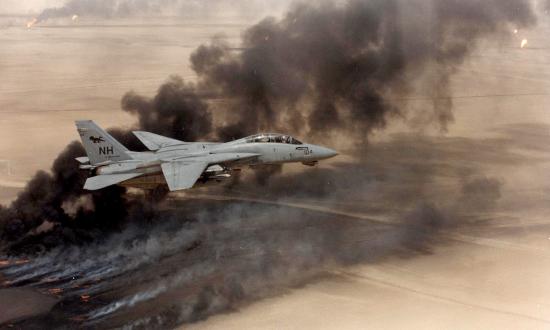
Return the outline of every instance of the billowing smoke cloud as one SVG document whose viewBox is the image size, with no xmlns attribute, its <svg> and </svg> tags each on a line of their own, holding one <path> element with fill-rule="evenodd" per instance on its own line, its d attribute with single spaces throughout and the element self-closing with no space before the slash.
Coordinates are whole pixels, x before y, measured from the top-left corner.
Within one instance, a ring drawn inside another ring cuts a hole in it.
<svg viewBox="0 0 550 330">
<path fill-rule="evenodd" d="M 246 30 L 243 36 L 242 52 L 236 53 L 223 41 L 218 40 L 207 46 L 201 46 L 191 57 L 192 66 L 199 78 L 199 88 L 228 98 L 227 124 L 215 126 L 215 134 L 224 139 L 234 138 L 264 130 L 296 131 L 308 135 L 321 131 L 325 134 L 345 132 L 343 136 L 367 138 L 373 129 L 384 127 L 389 117 L 402 111 L 391 102 L 394 96 L 408 96 L 416 77 L 428 77 L 426 85 L 435 95 L 432 117 L 445 127 L 452 118 L 450 99 L 440 98 L 450 93 L 448 86 L 454 67 L 463 61 L 479 40 L 508 32 L 508 25 L 525 26 L 532 24 L 534 19 L 528 2 L 520 0 L 498 1 L 415 1 L 383 0 L 361 1 L 355 0 L 342 4 L 324 3 L 316 5 L 297 5 L 281 20 L 268 18 Z M 84 154 L 78 143 L 72 143 L 55 161 L 51 174 L 39 172 L 9 209 L 2 209 L 5 235 L 18 237 L 46 220 L 59 223 L 91 223 L 109 226 L 127 218 L 128 200 L 121 195 L 125 189 L 115 187 L 93 194 L 81 192 L 84 174 L 78 171 L 72 158 Z M 152 100 L 129 92 L 122 100 L 123 109 L 139 116 L 139 128 L 185 140 L 193 140 L 209 135 L 214 128 L 208 104 L 196 93 L 196 87 L 174 76 L 163 85 Z M 126 5 L 155 7 L 154 2 L 140 1 L 75 1 L 68 2 L 64 8 L 111 12 Z M 82 195 L 91 200 L 93 207 L 80 207 L 75 215 L 70 216 L 62 206 L 81 200 Z M 127 131 L 115 135 L 124 142 L 132 141 Z"/>
<path fill-rule="evenodd" d="M 389 116 L 401 114 L 401 109 L 392 104 L 391 99 L 408 96 L 413 84 L 423 78 L 426 95 L 435 99 L 429 117 L 438 122 L 444 130 L 452 118 L 449 84 L 455 66 L 460 64 L 481 39 L 507 33 L 507 26 L 527 26 L 533 23 L 534 18 L 528 1 L 515 0 L 509 1 L 427 1 L 373 0 L 369 1 L 350 1 L 342 5 L 327 3 L 316 5 L 298 5 L 281 20 L 268 18 L 244 32 L 242 44 L 243 52 L 236 54 L 229 45 L 218 39 L 210 45 L 200 47 L 191 57 L 192 66 L 197 73 L 204 88 L 216 91 L 235 100 L 231 108 L 234 124 L 221 129 L 220 134 L 224 139 L 267 129 L 273 129 L 317 132 L 338 129 L 366 136 L 374 129 L 384 127 Z"/>
<path fill-rule="evenodd" d="M 197 85 L 190 85 L 175 76 L 163 84 L 152 99 L 130 92 L 123 97 L 122 109 L 138 116 L 137 128 L 185 140 L 213 137 L 231 139 L 264 130 L 289 132 L 320 139 L 320 133 L 357 141 L 361 146 L 375 130 L 384 128 L 389 120 L 407 115 L 395 101 L 420 90 L 433 100 L 433 106 L 424 113 L 410 115 L 425 117 L 445 128 L 453 119 L 450 84 L 454 68 L 462 63 L 480 40 L 505 35 L 511 26 L 524 27 L 534 23 L 529 1 L 519 0 L 430 0 L 357 0 L 339 4 L 330 3 L 297 5 L 282 19 L 267 18 L 244 32 L 240 53 L 220 38 L 196 50 L 190 61 L 199 79 Z M 384 235 L 368 231 L 365 223 L 359 224 L 344 214 L 328 220 L 316 214 L 309 217 L 279 209 L 250 207 L 228 207 L 220 210 L 207 203 L 192 222 L 203 234 L 193 262 L 180 262 L 187 267 L 150 289 L 108 304 L 88 315 L 101 317 L 129 305 L 152 299 L 183 285 L 199 290 L 177 314 L 180 322 L 197 320 L 214 312 L 228 308 L 262 288 L 268 292 L 276 281 L 287 283 L 319 271 L 318 266 L 350 264 L 372 260 L 396 251 L 426 250 L 441 228 L 456 221 L 460 202 L 479 212 L 490 209 L 500 197 L 500 181 L 490 178 L 464 178 L 458 191 L 430 194 L 439 172 L 453 167 L 452 178 L 462 172 L 458 164 L 446 163 L 443 155 L 432 150 L 439 145 L 406 139 L 400 143 L 386 145 L 393 151 L 365 161 L 364 149 L 356 150 L 357 159 L 347 164 L 338 164 L 332 169 L 317 169 L 304 174 L 289 175 L 267 183 L 266 196 L 275 201 L 291 193 L 296 197 L 322 197 L 325 205 L 350 203 L 350 195 L 362 201 L 349 207 L 368 214 L 383 211 L 362 207 L 368 197 L 370 206 L 377 200 L 389 217 L 403 221 L 404 227 L 384 225 Z M 73 158 L 84 153 L 79 143 L 72 143 L 57 158 L 50 173 L 38 172 L 11 207 L 0 209 L 3 237 L 9 240 L 11 253 L 33 252 L 38 245 L 49 250 L 64 243 L 79 244 L 106 238 L 105 233 L 121 230 L 129 221 L 146 223 L 167 217 L 151 200 L 125 193 L 125 188 L 113 187 L 92 193 L 81 190 L 86 173 L 79 172 Z M 212 107 L 200 94 L 204 90 L 227 99 L 225 111 Z M 28 233 L 45 221 L 56 223 L 49 233 L 32 235 Z M 244 236 L 243 218 L 248 212 L 263 222 L 254 227 L 254 222 L 247 223 L 250 235 Z M 129 132 L 117 130 L 115 136 L 129 146 L 136 144 Z M 118 13 L 122 1 L 103 3 L 107 13 Z M 220 271 L 229 274 L 221 284 L 210 284 Z M 181 213 L 172 213 L 172 219 L 181 220 L 190 206 L 183 205 Z M 143 273 L 134 271 L 136 284 L 143 284 Z M 244 181 L 250 192 L 258 188 Z M 220 110 L 223 120 L 213 117 Z M 391 162 L 399 154 L 401 162 Z M 69 1 L 75 5 L 86 1 Z"/>
<path fill-rule="evenodd" d="M 500 187 L 497 180 L 469 175 L 455 182 L 450 190 L 437 193 L 437 198 L 428 193 L 438 187 L 437 180 L 444 179 L 449 188 L 449 177 L 456 177 L 467 168 L 474 170 L 477 162 L 487 163 L 494 154 L 494 147 L 503 141 L 474 142 L 480 153 L 471 156 L 470 148 L 463 148 L 463 141 L 448 141 L 445 147 L 436 139 L 412 143 L 404 136 L 370 149 L 375 160 L 390 156 L 394 161 L 371 162 L 360 170 L 360 165 L 344 163 L 316 174 L 333 183 L 342 178 L 343 171 L 353 176 L 342 185 L 338 185 L 317 195 L 330 210 L 308 209 L 311 205 L 307 201 L 292 207 L 270 203 L 285 184 L 305 178 L 297 174 L 270 188 L 264 203 L 242 201 L 220 202 L 197 199 L 171 201 L 167 210 L 156 214 L 153 222 L 130 226 L 123 232 L 111 235 L 108 239 L 83 246 L 60 247 L 33 259 L 27 264 L 13 266 L 4 271 L 12 286 L 30 283 L 41 289 L 62 289 L 62 300 L 55 314 L 16 325 L 27 328 L 40 322 L 68 327 L 78 326 L 72 320 L 79 316 L 88 327 L 110 327 L 146 323 L 162 328 L 172 327 L 183 322 L 194 322 L 223 311 L 232 310 L 261 298 L 326 275 L 336 266 L 375 262 L 396 254 L 404 258 L 430 252 L 434 243 L 454 225 L 459 225 L 477 212 L 486 212 L 499 201 Z M 436 150 L 437 158 L 424 157 L 414 162 L 401 156 L 404 144 L 418 153 L 425 149 Z M 287 197 L 312 197 L 306 186 L 294 184 Z M 81 294 L 91 297 L 88 304 L 79 303 Z M 464 205 L 470 196 L 476 200 L 476 204 Z M 462 159 L 461 163 L 453 162 L 453 154 Z M 342 210 L 342 202 L 352 205 Z M 105 293 L 114 298 L 104 300 Z M 365 204 L 356 198 L 368 200 Z M 513 156 L 503 151 L 506 157 Z"/>
<path fill-rule="evenodd" d="M 128 221 L 141 221 L 147 219 L 147 203 L 124 196 L 125 188 L 111 187 L 103 191 L 91 193 L 81 190 L 87 173 L 78 169 L 74 162 L 74 157 L 83 155 L 83 149 L 79 142 L 73 142 L 56 159 L 50 173 L 40 171 L 30 180 L 25 189 L 9 207 L 2 210 L 0 220 L 4 242 L 9 242 L 8 249 L 13 253 L 32 253 L 41 252 L 46 249 L 65 244 L 81 244 L 95 240 L 103 233 L 121 229 Z M 26 236 L 30 231 L 46 222 L 54 224 L 54 229 L 45 234 L 33 236 Z"/>
<path fill-rule="evenodd" d="M 126 188 L 112 187 L 94 192 L 86 192 L 82 188 L 88 173 L 79 169 L 75 158 L 85 154 L 80 142 L 74 141 L 55 160 L 50 173 L 39 171 L 29 182 L 24 190 L 9 208 L 0 207 L 0 226 L 2 238 L 12 243 L 10 249 L 14 252 L 34 252 L 65 243 L 80 243 L 93 240 L 107 232 L 120 229 L 128 222 L 147 221 L 152 215 L 152 202 L 166 195 L 148 196 L 146 200 L 138 196 L 125 196 Z M 145 130 L 187 141 L 193 141 L 204 137 L 212 131 L 212 119 L 207 104 L 197 96 L 192 85 L 186 84 L 178 77 L 173 77 L 160 87 L 157 96 L 151 99 L 129 93 L 123 97 L 122 106 L 124 110 L 136 114 L 139 120 L 137 129 Z M 113 128 L 110 133 L 122 143 L 132 150 L 143 150 L 141 143 L 128 131 Z M 47 234 L 18 241 L 45 221 L 56 224 L 53 231 Z M 35 240 L 40 248 L 36 249 Z M 50 237 L 44 241 L 44 236 Z"/>
<path fill-rule="evenodd" d="M 140 96 L 132 92 L 126 94 L 123 98 L 121 103 L 123 110 L 138 116 L 140 128 L 144 130 L 186 141 L 193 141 L 210 133 L 212 129 L 212 117 L 207 104 L 196 94 L 194 86 L 189 84 L 185 84 L 181 78 L 173 76 L 164 84 L 160 87 L 156 96 L 152 99 Z"/>
<path fill-rule="evenodd" d="M 185 140 L 193 140 L 210 135 L 216 135 L 224 140 L 263 130 L 295 131 L 307 135 L 341 133 L 348 138 L 358 137 L 366 139 L 373 129 L 382 128 L 390 117 L 401 113 L 401 109 L 392 103 L 392 98 L 407 96 L 417 79 L 428 77 L 424 83 L 435 98 L 431 117 L 445 127 L 452 118 L 450 99 L 440 97 L 450 94 L 449 83 L 454 67 L 463 61 L 479 40 L 506 33 L 508 25 L 527 26 L 535 21 L 528 2 L 520 0 L 498 1 L 415 1 L 383 0 L 361 1 L 354 0 L 343 4 L 324 3 L 315 5 L 297 5 L 281 20 L 268 18 L 246 30 L 243 36 L 241 52 L 236 53 L 224 42 L 217 39 L 212 44 L 198 48 L 191 57 L 191 63 L 199 78 L 199 88 L 224 97 L 228 100 L 225 123 L 214 127 L 208 104 L 196 91 L 197 87 L 185 83 L 178 77 L 170 78 L 152 99 L 129 92 L 122 100 L 122 109 L 138 116 L 139 128 Z M 124 189 L 115 187 L 93 194 L 81 192 L 81 187 L 85 174 L 78 171 L 73 158 L 84 154 L 78 143 L 72 143 L 55 161 L 51 174 L 39 172 L 9 209 L 1 209 L 5 235 L 18 237 L 46 221 L 67 224 L 91 223 L 108 226 L 127 218 L 128 201 L 122 194 Z M 75 1 L 68 2 L 65 8 L 107 13 L 129 5 L 154 8 L 156 2 L 140 1 Z M 74 215 L 69 215 L 63 206 L 80 200 L 83 195 L 95 206 L 81 206 Z M 119 131 L 116 136 L 132 146 L 137 146 L 129 133 Z"/>
</svg>

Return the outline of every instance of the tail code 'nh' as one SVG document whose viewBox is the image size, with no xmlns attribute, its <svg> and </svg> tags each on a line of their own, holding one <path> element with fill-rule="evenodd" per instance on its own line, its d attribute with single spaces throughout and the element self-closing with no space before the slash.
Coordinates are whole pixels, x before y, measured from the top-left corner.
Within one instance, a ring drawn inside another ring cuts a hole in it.
<svg viewBox="0 0 550 330">
<path fill-rule="evenodd" d="M 94 122 L 90 120 L 80 120 L 75 122 L 84 147 L 91 164 L 93 165 L 111 160 L 114 161 L 128 160 L 132 159 L 127 148 L 122 145 L 109 134 L 102 129 Z"/>
</svg>

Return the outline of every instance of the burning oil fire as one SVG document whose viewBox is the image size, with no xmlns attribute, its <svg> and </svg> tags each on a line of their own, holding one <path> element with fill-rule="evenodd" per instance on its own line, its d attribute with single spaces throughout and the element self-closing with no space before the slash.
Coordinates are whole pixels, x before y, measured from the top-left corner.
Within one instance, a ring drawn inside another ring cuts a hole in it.
<svg viewBox="0 0 550 330">
<path fill-rule="evenodd" d="M 63 292 L 63 289 L 61 288 L 50 288 L 52 289 L 48 289 L 48 291 L 50 294 L 54 294 L 55 295 L 59 294 Z"/>
<path fill-rule="evenodd" d="M 37 23 L 38 19 L 37 21 L 37 18 L 33 18 L 31 21 L 27 22 L 26 26 L 28 30 L 29 29 L 33 26 L 33 25 Z"/>
<path fill-rule="evenodd" d="M 58 278 L 56 278 L 48 277 L 41 281 L 43 283 L 49 283 L 54 282 L 58 280 Z"/>
<path fill-rule="evenodd" d="M 526 39 L 524 39 L 521 41 L 520 48 L 525 48 L 527 46 L 528 42 L 528 40 Z"/>
<path fill-rule="evenodd" d="M 90 299 L 90 295 L 81 295 L 80 298 L 82 302 L 88 302 Z"/>
</svg>

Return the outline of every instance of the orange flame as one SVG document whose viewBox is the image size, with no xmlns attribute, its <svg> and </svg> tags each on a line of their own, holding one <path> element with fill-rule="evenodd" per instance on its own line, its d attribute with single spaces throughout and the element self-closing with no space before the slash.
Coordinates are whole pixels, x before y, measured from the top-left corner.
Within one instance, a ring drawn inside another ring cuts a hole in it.
<svg viewBox="0 0 550 330">
<path fill-rule="evenodd" d="M 37 21 L 37 18 L 34 18 L 26 24 L 27 29 L 30 29 L 33 25 L 37 23 L 38 19 Z"/>
<path fill-rule="evenodd" d="M 46 283 L 50 283 L 58 280 L 58 278 L 57 278 L 50 277 L 46 278 L 40 282 Z"/>
<path fill-rule="evenodd" d="M 53 289 L 49 289 L 48 292 L 52 294 L 58 294 L 64 291 L 63 290 L 62 288 L 51 288 Z"/>
<path fill-rule="evenodd" d="M 9 260 L 0 260 L 0 266 L 6 266 L 10 264 Z"/>
<path fill-rule="evenodd" d="M 82 295 L 80 296 L 81 300 L 81 301 L 86 302 L 88 302 L 90 299 L 90 295 Z"/>
<path fill-rule="evenodd" d="M 525 48 L 527 46 L 528 42 L 528 41 L 527 39 L 523 39 L 521 42 L 520 48 Z"/>
</svg>

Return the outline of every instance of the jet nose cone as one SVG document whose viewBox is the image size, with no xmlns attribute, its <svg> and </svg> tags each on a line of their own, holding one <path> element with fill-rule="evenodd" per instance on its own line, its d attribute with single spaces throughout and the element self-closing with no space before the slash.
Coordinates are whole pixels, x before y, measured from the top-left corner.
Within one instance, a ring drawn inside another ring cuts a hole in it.
<svg viewBox="0 0 550 330">
<path fill-rule="evenodd" d="M 334 157 L 338 155 L 338 152 L 332 149 L 327 148 L 328 159 L 329 158 Z"/>
<path fill-rule="evenodd" d="M 321 149 L 319 153 L 322 158 L 325 159 L 334 157 L 335 156 L 339 154 L 335 150 L 328 148 L 322 147 L 319 149 Z"/>
</svg>

